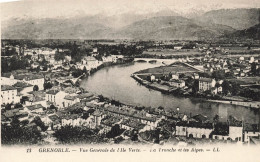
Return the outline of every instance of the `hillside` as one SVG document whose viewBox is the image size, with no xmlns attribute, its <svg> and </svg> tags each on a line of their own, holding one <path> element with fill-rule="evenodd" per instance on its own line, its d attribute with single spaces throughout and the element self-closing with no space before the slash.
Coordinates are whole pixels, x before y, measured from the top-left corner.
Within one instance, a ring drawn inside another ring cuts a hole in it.
<svg viewBox="0 0 260 162">
<path fill-rule="evenodd" d="M 258 25 L 255 25 L 247 29 L 236 31 L 234 33 L 228 34 L 225 36 L 228 38 L 238 38 L 242 39 L 240 38 L 249 39 L 255 39 L 260 40 L 260 24 L 256 24 Z"/>
<path fill-rule="evenodd" d="M 161 17 L 156 17 L 139 21 L 125 27 L 117 32 L 117 37 L 133 38 L 140 39 L 187 39 L 191 40 L 203 38 L 212 38 L 220 36 L 224 33 L 228 33 L 234 31 L 232 28 L 224 26 L 211 24 L 207 24 L 203 23 L 199 24 L 192 20 L 178 16 L 165 16 Z"/>
<path fill-rule="evenodd" d="M 240 30 L 246 29 L 259 23 L 260 15 L 260 10 L 259 8 L 256 8 L 252 9 L 226 9 L 216 10 L 210 11 L 200 16 L 195 18 L 198 21 L 205 23 L 210 23 L 224 25 L 229 26 L 235 29 Z"/>
<path fill-rule="evenodd" d="M 159 12 L 148 14 L 144 14 L 126 13 L 121 15 L 109 16 L 100 14 L 91 16 L 85 15 L 77 16 L 69 18 L 49 18 L 41 19 L 24 17 L 19 19 L 15 18 L 1 22 L 2 24 L 1 31 L 3 39 L 19 39 L 17 38 L 26 39 L 113 39 L 117 38 L 142 39 L 178 39 L 182 40 L 213 39 L 222 36 L 228 36 L 232 33 L 241 32 L 245 29 L 249 28 L 259 23 L 259 15 L 260 9 L 222 9 L 208 12 L 195 18 L 191 19 L 180 16 L 172 10 L 163 10 Z M 238 36 L 241 34 L 232 34 Z"/>
<path fill-rule="evenodd" d="M 6 27 L 2 27 L 2 38 L 8 38 L 15 39 L 19 38 L 30 39 L 64 39 L 97 38 L 105 38 L 107 33 L 111 33 L 112 29 L 101 24 L 96 22 L 86 21 L 82 19 L 51 19 L 29 20 L 19 20 L 15 22 L 10 22 Z"/>
</svg>

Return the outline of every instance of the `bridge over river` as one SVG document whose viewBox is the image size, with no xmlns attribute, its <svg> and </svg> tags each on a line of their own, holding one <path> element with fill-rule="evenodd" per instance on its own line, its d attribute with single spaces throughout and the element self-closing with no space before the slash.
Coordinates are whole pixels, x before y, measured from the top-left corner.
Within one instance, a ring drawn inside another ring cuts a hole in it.
<svg viewBox="0 0 260 162">
<path fill-rule="evenodd" d="M 180 60 L 175 59 L 161 59 L 147 58 L 134 58 L 135 63 L 136 62 L 141 61 L 149 62 L 150 61 L 155 61 L 159 63 L 162 63 L 168 65 L 173 63 Z"/>
<path fill-rule="evenodd" d="M 151 61 L 156 61 L 157 63 L 161 63 L 165 65 L 169 65 L 174 63 L 176 62 L 180 62 L 185 65 L 198 71 L 199 72 L 203 72 L 203 70 L 199 68 L 196 67 L 184 62 L 182 62 L 178 59 L 161 59 L 145 58 L 135 58 L 134 60 L 135 62 L 142 61 L 148 62 Z"/>
</svg>

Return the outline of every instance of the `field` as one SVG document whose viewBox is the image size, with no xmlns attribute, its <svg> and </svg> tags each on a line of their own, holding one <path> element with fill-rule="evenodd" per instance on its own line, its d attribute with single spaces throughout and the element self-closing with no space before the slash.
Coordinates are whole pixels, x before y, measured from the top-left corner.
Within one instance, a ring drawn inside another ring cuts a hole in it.
<svg viewBox="0 0 260 162">
<path fill-rule="evenodd" d="M 195 49 L 188 50 L 184 49 L 178 50 L 167 49 L 164 49 L 160 50 L 153 50 L 145 51 L 143 52 L 144 56 L 146 54 L 151 55 L 155 55 L 162 56 L 160 55 L 167 56 L 176 56 L 183 55 L 187 56 L 198 55 L 202 55 L 202 53 Z"/>
<path fill-rule="evenodd" d="M 238 83 L 242 85 L 251 84 L 260 84 L 260 77 L 246 77 L 242 78 L 234 79 L 229 79 L 229 81 L 237 82 Z"/>
<path fill-rule="evenodd" d="M 193 72 L 197 72 L 199 71 L 182 63 L 177 62 L 177 63 L 172 64 L 168 66 L 163 66 L 152 68 L 147 69 L 139 71 L 140 72 L 135 72 L 138 74 L 142 74 L 146 73 L 151 74 L 167 74 L 171 72 L 172 73 L 176 72 L 181 73 Z"/>
</svg>

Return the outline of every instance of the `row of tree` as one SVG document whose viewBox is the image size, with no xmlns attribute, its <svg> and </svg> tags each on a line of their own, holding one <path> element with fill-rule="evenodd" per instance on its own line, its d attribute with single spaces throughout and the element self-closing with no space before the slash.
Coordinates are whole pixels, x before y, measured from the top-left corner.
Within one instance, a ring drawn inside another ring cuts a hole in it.
<svg viewBox="0 0 260 162">
<path fill-rule="evenodd" d="M 14 71 L 12 70 L 26 69 L 26 67 L 30 67 L 30 61 L 28 57 L 23 57 L 13 56 L 10 58 L 2 58 L 1 61 L 1 72 L 4 73 Z"/>
<path fill-rule="evenodd" d="M 94 143 L 100 143 L 104 142 L 104 137 L 97 135 L 97 131 L 96 133 L 95 131 L 85 127 L 77 127 L 69 126 L 65 126 L 55 131 L 54 136 L 60 143 L 65 144 L 74 144 L 85 143 L 83 144 L 89 143 L 87 144 Z"/>
<path fill-rule="evenodd" d="M 41 134 L 39 129 L 36 128 L 38 127 L 27 127 L 25 126 L 29 123 L 28 120 L 26 120 L 22 122 L 19 121 L 17 117 L 14 117 L 11 122 L 10 126 L 9 126 L 5 124 L 1 124 L 1 143 L 5 145 L 25 145 L 29 144 L 30 145 L 34 144 L 38 144 L 43 138 Z M 40 123 L 39 121 L 38 124 Z"/>
</svg>

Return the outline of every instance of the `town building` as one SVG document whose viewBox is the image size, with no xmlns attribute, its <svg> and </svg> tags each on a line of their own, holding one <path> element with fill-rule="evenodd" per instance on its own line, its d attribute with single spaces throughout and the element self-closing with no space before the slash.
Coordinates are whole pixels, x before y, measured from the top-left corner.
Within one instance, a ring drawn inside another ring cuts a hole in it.
<svg viewBox="0 0 260 162">
<path fill-rule="evenodd" d="M 205 91 L 210 90 L 215 87 L 216 83 L 215 79 L 209 78 L 200 78 L 199 81 L 199 90 L 201 91 Z"/>
<path fill-rule="evenodd" d="M 60 108 L 64 108 L 65 106 L 64 97 L 69 94 L 63 91 L 57 90 L 50 90 L 46 92 L 46 101 L 50 101 L 49 102 L 54 104 L 56 106 Z"/>
<path fill-rule="evenodd" d="M 25 82 L 18 82 L 14 84 L 13 87 L 17 88 L 18 91 L 20 95 L 26 95 L 29 93 L 27 92 L 32 92 L 33 90 L 33 85 L 30 84 Z"/>
<path fill-rule="evenodd" d="M 185 87 L 185 81 L 181 80 L 172 79 L 168 82 L 169 84 L 170 85 L 178 88 L 182 88 Z"/>
<path fill-rule="evenodd" d="M 178 136 L 185 136 L 191 138 L 210 138 L 210 134 L 212 133 L 213 129 L 212 123 L 208 123 L 190 122 L 178 122 L 176 126 L 176 130 L 175 134 Z"/>
<path fill-rule="evenodd" d="M 16 103 L 20 102 L 20 98 L 17 95 L 17 89 L 12 86 L 8 85 L 1 85 L 1 104 L 5 104 Z"/>
</svg>

